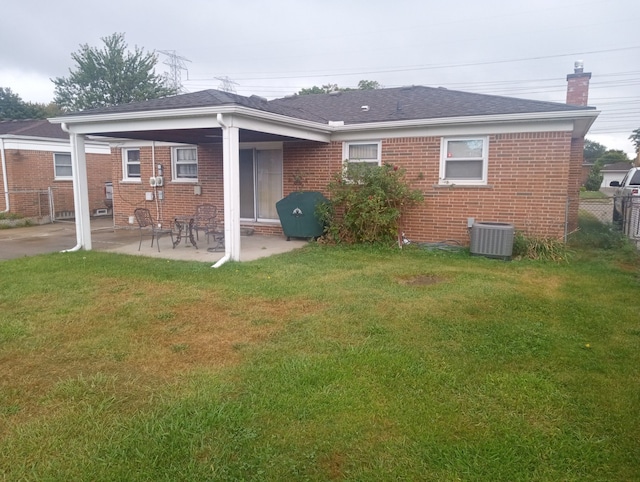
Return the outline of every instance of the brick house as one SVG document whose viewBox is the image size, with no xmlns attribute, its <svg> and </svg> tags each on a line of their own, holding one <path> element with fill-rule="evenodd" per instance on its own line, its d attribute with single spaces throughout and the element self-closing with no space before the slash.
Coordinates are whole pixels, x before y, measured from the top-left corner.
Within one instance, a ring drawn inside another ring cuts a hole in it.
<svg viewBox="0 0 640 482">
<path fill-rule="evenodd" d="M 567 104 L 518 99 L 417 86 L 289 97 L 271 100 L 211 90 L 78 113 L 51 120 L 65 123 L 79 146 L 88 135 L 111 138 L 114 187 L 114 218 L 116 225 L 126 226 L 136 206 L 147 206 L 165 224 L 177 215 L 193 213 L 196 205 L 208 202 L 216 204 L 225 218 L 226 259 L 239 259 L 240 225 L 249 225 L 262 234 L 282 234 L 274 202 L 296 190 L 324 191 L 332 175 L 341 170 L 344 162 L 390 163 L 406 169 L 409 183 L 423 192 L 427 202 L 409 211 L 403 225 L 408 238 L 418 241 L 456 240 L 468 245 L 468 217 L 483 221 L 511 223 L 529 235 L 559 238 L 576 227 L 584 137 L 599 113 L 586 105 L 590 75 L 579 66 L 568 77 Z M 79 246 L 90 249 L 90 233 L 79 223 Z M 81 150 L 75 160 L 82 167 Z"/>
<path fill-rule="evenodd" d="M 57 219 L 74 216 L 74 196 L 72 179 L 71 148 L 69 137 L 60 127 L 45 120 L 15 120 L 0 122 L 0 155 L 1 163 L 0 178 L 3 194 L 0 200 L 0 211 L 7 212 L 41 220 Z M 101 213 L 108 209 L 105 203 L 105 183 L 111 180 L 110 150 L 107 143 L 87 143 L 87 154 L 89 197 L 89 208 L 92 214 Z"/>
</svg>

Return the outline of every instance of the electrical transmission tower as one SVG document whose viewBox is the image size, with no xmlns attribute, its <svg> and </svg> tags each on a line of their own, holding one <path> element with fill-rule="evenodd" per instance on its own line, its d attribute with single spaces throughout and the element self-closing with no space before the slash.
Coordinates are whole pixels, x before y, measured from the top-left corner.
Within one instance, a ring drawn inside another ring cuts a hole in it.
<svg viewBox="0 0 640 482">
<path fill-rule="evenodd" d="M 240 85 L 236 82 L 232 80 L 227 76 L 224 77 L 215 77 L 215 79 L 219 80 L 221 83 L 219 87 L 219 89 L 225 92 L 236 93 L 235 85 Z"/>
<path fill-rule="evenodd" d="M 188 77 L 188 71 L 185 62 L 191 62 L 190 60 L 177 54 L 176 51 L 160 50 L 158 52 L 168 57 L 163 63 L 169 67 L 170 71 L 167 75 L 168 84 L 178 93 L 182 93 L 184 90 L 182 84 L 182 79 L 181 74 L 182 70 L 187 71 L 187 79 Z"/>
</svg>

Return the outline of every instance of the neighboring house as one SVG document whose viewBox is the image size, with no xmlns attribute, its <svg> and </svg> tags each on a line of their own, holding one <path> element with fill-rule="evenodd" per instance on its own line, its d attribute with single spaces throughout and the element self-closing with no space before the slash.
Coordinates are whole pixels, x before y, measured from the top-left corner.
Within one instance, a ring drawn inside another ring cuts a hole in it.
<svg viewBox="0 0 640 482">
<path fill-rule="evenodd" d="M 74 196 L 72 178 L 71 148 L 69 135 L 62 130 L 60 125 L 52 124 L 46 120 L 16 120 L 0 122 L 0 178 L 3 194 L 0 199 L 0 211 L 44 220 L 74 217 Z M 87 157 L 89 194 L 89 208 L 92 214 L 105 213 L 105 183 L 111 180 L 111 166 L 109 145 L 102 143 L 87 143 Z"/>
<path fill-rule="evenodd" d="M 601 185 L 602 188 L 609 188 L 612 181 L 616 181 L 621 182 L 625 175 L 629 170 L 632 166 L 632 162 L 619 162 L 617 163 L 609 164 L 602 167 L 601 171 L 603 178 Z"/>
<path fill-rule="evenodd" d="M 161 222 L 168 223 L 176 215 L 193 213 L 196 205 L 207 202 L 216 204 L 225 223 L 226 259 L 239 259 L 241 223 L 261 233 L 282 234 L 274 203 L 294 190 L 324 191 L 333 175 L 340 172 L 344 162 L 389 163 L 406 169 L 408 182 L 425 194 L 425 204 L 410 209 L 402 223 L 407 237 L 416 241 L 456 240 L 468 244 L 468 220 L 511 223 L 530 236 L 561 238 L 577 226 L 584 137 L 599 113 L 586 105 L 590 75 L 579 66 L 568 77 L 567 104 L 485 95 L 420 86 L 287 97 L 270 101 L 213 90 L 88 111 L 51 119 L 55 123 L 65 123 L 79 147 L 86 138 L 109 137 L 112 147 L 114 190 L 114 217 L 116 225 L 127 225 L 136 206 L 148 206 Z M 80 248 L 91 249 L 90 232 L 82 214 L 77 225 Z M 84 161 L 80 148 L 73 161 L 82 166 Z"/>
</svg>

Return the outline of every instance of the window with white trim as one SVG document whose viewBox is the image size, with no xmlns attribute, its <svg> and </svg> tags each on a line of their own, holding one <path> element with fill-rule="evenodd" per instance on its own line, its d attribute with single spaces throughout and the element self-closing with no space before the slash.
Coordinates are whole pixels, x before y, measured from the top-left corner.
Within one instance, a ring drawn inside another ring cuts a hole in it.
<svg viewBox="0 0 640 482">
<path fill-rule="evenodd" d="M 174 147 L 172 150 L 172 163 L 173 181 L 196 181 L 198 177 L 197 148 L 195 147 Z"/>
<path fill-rule="evenodd" d="M 362 163 L 369 164 L 373 166 L 379 166 L 381 163 L 381 144 L 380 140 L 375 142 L 345 142 L 343 145 L 343 157 L 347 163 Z"/>
<path fill-rule="evenodd" d="M 122 150 L 123 162 L 123 180 L 135 181 L 139 182 L 141 181 L 140 158 L 140 148 L 125 148 Z"/>
<path fill-rule="evenodd" d="M 478 185 L 485 185 L 487 181 L 488 147 L 488 139 L 485 137 L 474 137 L 470 138 L 443 138 L 441 149 L 441 156 L 439 180 L 440 184 Z"/>
<path fill-rule="evenodd" d="M 71 153 L 54 153 L 54 167 L 55 179 L 59 180 L 68 179 L 72 179 L 72 168 Z"/>
</svg>

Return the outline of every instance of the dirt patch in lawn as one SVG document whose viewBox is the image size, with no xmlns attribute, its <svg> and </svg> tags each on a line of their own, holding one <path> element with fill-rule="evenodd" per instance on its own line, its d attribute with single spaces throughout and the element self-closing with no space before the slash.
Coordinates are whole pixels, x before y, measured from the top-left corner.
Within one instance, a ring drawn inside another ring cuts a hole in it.
<svg viewBox="0 0 640 482">
<path fill-rule="evenodd" d="M 403 285 L 412 286 L 424 286 L 431 285 L 439 283 L 446 281 L 445 278 L 429 274 L 422 274 L 404 278 L 398 279 L 398 282 Z"/>
</svg>

